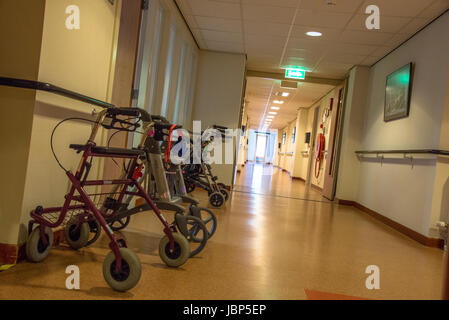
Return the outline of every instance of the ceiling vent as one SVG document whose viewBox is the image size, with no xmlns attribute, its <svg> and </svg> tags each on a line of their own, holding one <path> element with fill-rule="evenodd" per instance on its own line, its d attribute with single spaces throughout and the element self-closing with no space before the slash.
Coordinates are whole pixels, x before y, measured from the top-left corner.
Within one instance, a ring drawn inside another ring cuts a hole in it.
<svg viewBox="0 0 449 320">
<path fill-rule="evenodd" d="M 288 89 L 297 89 L 297 82 L 287 81 L 282 81 L 281 84 L 281 88 Z"/>
</svg>

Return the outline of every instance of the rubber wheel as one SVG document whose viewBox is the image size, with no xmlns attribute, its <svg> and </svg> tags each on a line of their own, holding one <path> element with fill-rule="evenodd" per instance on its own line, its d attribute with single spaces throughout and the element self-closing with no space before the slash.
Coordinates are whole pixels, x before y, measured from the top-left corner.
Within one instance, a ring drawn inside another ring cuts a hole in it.
<svg viewBox="0 0 449 320">
<path fill-rule="evenodd" d="M 113 222 L 109 223 L 109 225 L 113 231 L 119 231 L 127 227 L 130 222 L 130 216 L 128 216 L 119 220 L 114 220 Z"/>
<path fill-rule="evenodd" d="M 220 189 L 219 191 L 224 195 L 225 199 L 225 201 L 228 201 L 229 197 L 229 191 L 228 193 L 227 189 L 220 188 Z"/>
<path fill-rule="evenodd" d="M 28 260 L 32 262 L 39 262 L 45 259 L 48 255 L 51 249 L 53 242 L 53 232 L 51 228 L 45 227 L 45 235 L 48 243 L 45 247 L 40 236 L 40 231 L 41 225 L 32 231 L 28 238 L 26 245 L 26 255 Z"/>
<path fill-rule="evenodd" d="M 178 267 L 182 265 L 186 262 L 190 255 L 190 246 L 188 241 L 182 234 L 173 232 L 174 242 L 174 248 L 173 252 L 170 252 L 170 241 L 167 235 L 162 238 L 159 245 L 159 253 L 160 257 L 165 264 L 170 267 Z"/>
<path fill-rule="evenodd" d="M 120 271 L 116 273 L 116 261 L 114 253 L 111 251 L 106 257 L 103 263 L 103 275 L 105 280 L 112 289 L 122 292 L 127 291 L 131 289 L 136 286 L 140 279 L 141 275 L 141 263 L 138 257 L 134 252 L 127 248 L 118 248 L 122 259 L 122 267 Z"/>
<path fill-rule="evenodd" d="M 89 240 L 86 245 L 87 246 L 91 245 L 92 244 L 97 241 L 101 234 L 101 227 L 100 223 L 96 220 L 92 220 L 88 222 L 90 231 Z"/>
<path fill-rule="evenodd" d="M 205 247 L 208 240 L 208 231 L 206 227 L 203 222 L 199 218 L 192 216 L 187 216 L 186 219 L 188 233 L 186 237 L 190 244 L 190 257 L 193 257 L 201 252 Z"/>
<path fill-rule="evenodd" d="M 221 189 L 226 189 L 227 191 L 227 188 L 225 184 L 223 183 L 217 183 L 218 187 Z"/>
<path fill-rule="evenodd" d="M 192 193 L 195 189 L 196 188 L 195 184 L 186 182 L 186 192 L 188 193 Z"/>
<path fill-rule="evenodd" d="M 90 233 L 90 228 L 88 222 L 84 222 L 79 225 L 79 220 L 78 216 L 73 216 L 68 222 L 65 227 L 64 232 L 65 238 L 67 242 L 71 248 L 76 250 L 86 246 L 89 241 Z"/>
<path fill-rule="evenodd" d="M 217 228 L 217 219 L 215 215 L 210 209 L 201 207 L 198 207 L 199 211 L 199 215 L 193 215 L 193 211 L 189 209 L 189 214 L 201 219 L 203 223 L 206 227 L 208 230 L 208 239 L 211 239 L 215 232 Z"/>
<path fill-rule="evenodd" d="M 213 192 L 209 197 L 209 202 L 213 207 L 220 208 L 225 202 L 225 198 L 223 194 L 218 192 Z"/>
</svg>

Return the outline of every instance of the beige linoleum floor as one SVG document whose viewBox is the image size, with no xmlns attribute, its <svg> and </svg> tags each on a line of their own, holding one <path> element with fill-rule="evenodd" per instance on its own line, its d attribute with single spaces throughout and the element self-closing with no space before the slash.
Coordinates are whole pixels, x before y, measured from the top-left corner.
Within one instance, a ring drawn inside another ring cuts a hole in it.
<svg viewBox="0 0 449 320">
<path fill-rule="evenodd" d="M 260 177 L 251 165 L 238 175 L 236 191 L 223 209 L 215 210 L 219 223 L 217 233 L 209 242 L 205 250 L 178 269 L 166 268 L 159 258 L 157 247 L 163 231 L 154 215 L 150 212 L 134 216 L 129 227 L 122 232 L 130 248 L 137 253 L 142 263 L 142 277 L 138 285 L 127 293 L 114 292 L 107 286 L 102 275 L 102 262 L 109 250 L 104 236 L 91 247 L 75 251 L 65 247 L 54 248 L 46 260 L 38 264 L 23 262 L 9 270 L 0 273 L 0 299 L 306 299 L 305 289 L 376 299 L 439 299 L 441 291 L 443 251 L 426 247 L 406 237 L 354 208 L 337 205 L 322 199 L 318 192 L 307 189 L 301 181 L 291 182 L 287 174 L 275 171 L 272 177 Z M 81 273 L 81 290 L 70 291 L 65 288 L 66 267 L 73 264 L 79 266 Z M 369 290 L 365 288 L 365 268 L 370 265 L 377 265 L 380 269 L 380 290 Z M 194 194 L 203 204 L 207 204 L 207 194 L 198 191 Z"/>
</svg>

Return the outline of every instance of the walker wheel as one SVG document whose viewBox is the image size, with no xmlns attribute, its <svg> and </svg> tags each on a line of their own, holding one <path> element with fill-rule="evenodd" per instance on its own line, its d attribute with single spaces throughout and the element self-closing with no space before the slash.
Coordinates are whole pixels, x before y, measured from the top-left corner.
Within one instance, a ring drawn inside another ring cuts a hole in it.
<svg viewBox="0 0 449 320">
<path fill-rule="evenodd" d="M 188 241 L 183 235 L 179 233 L 174 232 L 172 233 L 174 240 L 174 249 L 172 252 L 170 249 L 170 241 L 167 235 L 162 238 L 159 245 L 159 253 L 160 257 L 165 264 L 170 267 L 178 267 L 182 265 L 186 262 L 190 255 L 190 246 Z"/>
<path fill-rule="evenodd" d="M 202 220 L 203 223 L 206 227 L 208 231 L 208 239 L 210 239 L 214 234 L 217 228 L 217 219 L 215 215 L 212 211 L 207 208 L 199 207 L 195 208 L 195 210 L 191 208 L 190 209 L 188 215 L 192 215 Z"/>
<path fill-rule="evenodd" d="M 219 189 L 220 193 L 222 193 L 225 198 L 225 201 L 228 201 L 229 197 L 229 191 L 228 193 L 227 189 L 221 188 Z"/>
<path fill-rule="evenodd" d="M 213 207 L 220 208 L 225 202 L 225 198 L 223 194 L 219 192 L 215 192 L 211 194 L 209 198 L 209 202 Z"/>
<path fill-rule="evenodd" d="M 127 291 L 131 289 L 136 286 L 140 279 L 141 275 L 141 263 L 139 259 L 136 254 L 132 251 L 126 248 L 118 248 L 121 256 L 121 261 L 122 265 L 120 270 L 117 273 L 116 266 L 116 257 L 112 251 L 107 255 L 103 263 L 103 275 L 105 280 L 112 289 L 122 292 Z"/>
<path fill-rule="evenodd" d="M 190 248 L 190 257 L 193 257 L 202 251 L 205 247 L 208 240 L 208 230 L 203 222 L 198 218 L 194 216 L 187 216 L 186 219 L 188 233 L 186 236 L 187 240 L 191 243 L 189 244 Z"/>
<path fill-rule="evenodd" d="M 101 227 L 100 223 L 96 220 L 92 220 L 88 222 L 90 230 L 90 236 L 94 235 L 93 236 L 88 242 L 86 245 L 87 246 L 88 246 L 94 243 L 100 237 L 101 233 Z"/>
<path fill-rule="evenodd" d="M 47 245 L 44 245 L 40 235 L 40 228 L 44 226 L 39 226 L 32 231 L 28 238 L 26 245 L 26 255 L 28 260 L 32 262 L 39 262 L 45 259 L 48 255 L 51 249 L 53 242 L 53 232 L 51 228 L 45 227 L 45 236 L 47 241 Z"/>
<path fill-rule="evenodd" d="M 90 232 L 90 228 L 88 222 L 79 222 L 79 216 L 73 216 L 67 223 L 64 232 L 65 238 L 67 242 L 71 248 L 76 250 L 81 248 L 87 245 L 89 241 Z"/>
<path fill-rule="evenodd" d="M 127 217 L 117 220 L 112 221 L 109 225 L 113 231 L 119 231 L 127 227 L 130 222 L 130 216 L 127 216 Z"/>
<path fill-rule="evenodd" d="M 196 187 L 194 183 L 192 183 L 186 182 L 186 189 L 187 193 L 192 193 L 195 189 Z"/>
</svg>

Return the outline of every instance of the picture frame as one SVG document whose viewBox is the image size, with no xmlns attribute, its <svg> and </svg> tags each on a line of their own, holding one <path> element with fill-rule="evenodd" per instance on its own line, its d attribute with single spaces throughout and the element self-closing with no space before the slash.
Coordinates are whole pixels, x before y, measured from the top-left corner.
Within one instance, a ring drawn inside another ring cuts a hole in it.
<svg viewBox="0 0 449 320">
<path fill-rule="evenodd" d="M 413 77 L 413 63 L 410 62 L 387 76 L 386 82 L 384 112 L 384 121 L 387 122 L 408 117 L 410 113 L 410 105 Z"/>
</svg>

